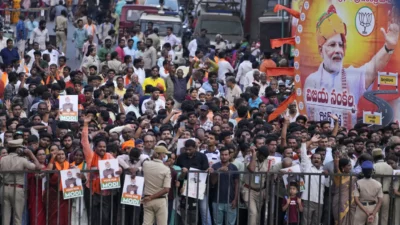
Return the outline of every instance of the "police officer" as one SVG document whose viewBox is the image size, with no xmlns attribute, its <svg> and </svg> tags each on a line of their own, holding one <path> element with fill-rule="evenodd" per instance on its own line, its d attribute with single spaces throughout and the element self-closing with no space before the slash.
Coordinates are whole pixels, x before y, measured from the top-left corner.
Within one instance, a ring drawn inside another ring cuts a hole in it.
<svg viewBox="0 0 400 225">
<path fill-rule="evenodd" d="M 354 196 L 357 207 L 356 212 L 354 218 L 354 225 L 365 225 L 366 223 L 369 225 L 377 225 L 379 220 L 378 213 L 382 204 L 383 193 L 382 189 L 382 185 L 377 181 L 371 178 L 373 171 L 374 167 L 372 161 L 364 161 L 361 166 L 364 177 L 356 182 L 356 187 L 354 191 Z"/>
<path fill-rule="evenodd" d="M 245 162 L 245 169 L 246 173 L 243 178 L 244 184 L 241 194 L 243 199 L 245 203 L 248 208 L 249 218 L 248 224 L 251 225 L 259 224 L 261 213 L 261 207 L 266 197 L 265 193 L 266 185 L 266 175 L 259 173 L 261 172 L 265 173 L 268 172 L 268 161 L 267 159 L 269 154 L 266 146 L 263 146 L 256 151 L 255 146 L 251 146 L 251 159 Z M 253 172 L 258 174 L 252 174 Z"/>
<path fill-rule="evenodd" d="M 40 169 L 41 165 L 40 164 L 32 152 L 28 149 L 23 147 L 23 139 L 17 139 L 8 141 L 8 149 L 9 155 L 2 157 L 0 161 L 0 171 L 2 172 L 0 175 L 2 179 L 3 183 L 2 188 L 0 193 L 4 193 L 3 200 L 3 209 L 4 214 L 2 219 L 3 223 L 1 224 L 10 224 L 11 218 L 11 212 L 13 212 L 13 220 L 15 225 L 20 225 L 22 222 L 22 217 L 24 206 L 26 201 L 24 191 L 24 186 L 25 184 L 23 171 L 27 169 L 30 170 Z M 21 171 L 21 173 L 3 173 L 6 171 Z M 16 153 L 22 151 L 27 158 L 21 156 Z M 28 161 L 30 158 L 33 162 Z"/>
<path fill-rule="evenodd" d="M 382 204 L 382 208 L 380 212 L 380 224 L 383 225 L 388 225 L 389 214 L 390 198 L 389 192 L 392 180 L 392 178 L 390 177 L 379 177 L 379 175 L 392 175 L 393 173 L 393 168 L 388 164 L 384 161 L 384 157 L 383 154 L 382 149 L 378 148 L 374 148 L 376 149 L 373 149 L 372 154 L 375 163 L 374 165 L 375 175 L 377 175 L 376 180 L 382 184 L 382 188 L 384 196 L 383 195 Z"/>
<path fill-rule="evenodd" d="M 153 161 L 145 161 L 143 164 L 143 170 L 145 183 L 144 184 L 144 197 L 142 201 L 143 205 L 144 213 L 144 220 L 143 225 L 153 225 L 155 221 L 154 222 L 155 217 L 157 225 L 167 225 L 168 214 L 168 210 L 167 195 L 171 186 L 171 171 L 167 166 L 163 165 L 167 158 L 167 154 L 172 154 L 163 146 L 156 146 L 154 149 L 155 154 L 153 156 Z"/>
</svg>

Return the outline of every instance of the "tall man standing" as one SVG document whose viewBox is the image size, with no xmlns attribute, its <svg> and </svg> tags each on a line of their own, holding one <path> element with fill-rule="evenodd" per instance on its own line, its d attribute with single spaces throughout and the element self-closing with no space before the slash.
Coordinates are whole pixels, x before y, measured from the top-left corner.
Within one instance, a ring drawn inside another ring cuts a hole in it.
<svg viewBox="0 0 400 225">
<path fill-rule="evenodd" d="M 64 10 L 63 9 L 60 16 L 57 16 L 55 24 L 56 35 L 56 39 L 57 49 L 61 43 L 62 48 L 62 51 L 65 55 L 66 53 L 67 34 L 68 23 L 67 18 L 67 12 Z"/>
<path fill-rule="evenodd" d="M 143 205 L 144 213 L 144 218 L 143 225 L 153 225 L 156 219 L 157 225 L 167 225 L 168 213 L 167 195 L 171 186 L 171 172 L 169 168 L 164 165 L 164 159 L 166 156 L 166 154 L 172 154 L 163 146 L 156 146 L 154 150 L 155 154 L 152 156 L 154 157 L 152 161 L 147 161 L 143 163 L 143 170 L 145 183 L 144 184 L 144 197 L 142 201 Z"/>
<path fill-rule="evenodd" d="M 19 17 L 19 20 L 16 26 L 16 41 L 18 49 L 18 52 L 21 59 L 24 55 L 25 48 L 27 37 L 27 28 L 26 30 L 24 19 L 25 21 L 24 15 L 21 14 Z"/>
<path fill-rule="evenodd" d="M 212 203 L 214 219 L 214 224 L 219 225 L 223 225 L 224 218 L 228 220 L 226 224 L 231 225 L 235 225 L 236 220 L 238 200 L 238 196 L 239 174 L 231 173 L 228 171 L 238 171 L 237 167 L 234 164 L 230 163 L 230 157 L 229 148 L 223 147 L 220 151 L 220 161 L 212 166 L 213 171 L 217 171 L 221 173 L 218 177 L 218 173 L 213 173 L 211 176 L 211 182 L 214 186 L 218 184 L 218 190 L 219 194 L 213 194 L 214 198 L 212 199 Z"/>
<path fill-rule="evenodd" d="M 46 49 L 46 42 L 49 42 L 49 35 L 48 30 L 46 27 L 46 22 L 45 20 L 41 20 L 39 23 L 39 27 L 34 29 L 31 34 L 30 41 L 31 46 L 34 42 L 37 42 L 39 44 L 39 48 L 42 52 L 43 51 Z"/>
</svg>

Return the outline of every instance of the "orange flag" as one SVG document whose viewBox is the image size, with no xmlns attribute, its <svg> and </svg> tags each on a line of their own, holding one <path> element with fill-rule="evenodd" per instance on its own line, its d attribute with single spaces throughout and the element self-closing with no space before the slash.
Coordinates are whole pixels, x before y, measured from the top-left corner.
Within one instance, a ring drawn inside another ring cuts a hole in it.
<svg viewBox="0 0 400 225">
<path fill-rule="evenodd" d="M 293 102 L 296 98 L 296 94 L 294 93 L 292 93 L 289 97 L 278 106 L 273 113 L 270 114 L 268 118 L 268 122 L 269 122 L 275 119 L 280 115 L 287 109 L 289 104 Z"/>
<path fill-rule="evenodd" d="M 274 9 L 274 12 L 277 12 L 281 10 L 285 10 L 286 11 L 291 15 L 296 18 L 299 18 L 300 16 L 300 12 L 297 11 L 284 6 L 279 4 L 277 4 Z"/>
<path fill-rule="evenodd" d="M 271 68 L 267 68 L 266 73 L 268 77 L 273 76 L 279 76 L 283 75 L 290 76 L 294 76 L 295 74 L 294 67 L 269 67 Z"/>
<path fill-rule="evenodd" d="M 295 38 L 293 37 L 289 37 L 291 38 L 286 38 L 272 39 L 270 40 L 271 48 L 277 48 L 283 46 L 285 44 L 295 45 Z"/>
</svg>

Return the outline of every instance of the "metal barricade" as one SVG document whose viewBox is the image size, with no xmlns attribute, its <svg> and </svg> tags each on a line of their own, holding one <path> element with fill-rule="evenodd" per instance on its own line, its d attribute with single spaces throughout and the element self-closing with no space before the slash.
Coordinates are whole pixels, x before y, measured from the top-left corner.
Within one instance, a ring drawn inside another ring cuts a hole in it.
<svg viewBox="0 0 400 225">
<path fill-rule="evenodd" d="M 218 171 L 211 174 L 200 171 L 188 171 L 187 179 L 172 183 L 171 190 L 173 198 L 168 200 L 169 225 L 214 224 L 246 224 L 250 225 L 321 224 L 327 225 L 336 224 L 353 224 L 351 213 L 356 207 L 353 203 L 353 193 L 357 187 L 357 179 L 356 175 L 301 173 L 262 173 L 226 172 Z M 2 178 L 0 193 L 1 212 L 2 224 L 22 220 L 23 224 L 38 225 L 87 225 L 134 225 L 143 223 L 143 207 L 121 204 L 122 189 L 124 181 L 122 179 L 120 188 L 94 193 L 92 177 L 99 172 L 95 170 L 85 170 L 81 171 L 87 178 L 82 197 L 64 200 L 59 171 L 46 171 L 6 171 L 0 172 Z M 389 219 L 387 224 L 397 224 L 400 218 L 399 211 L 400 196 L 396 195 L 393 188 L 399 186 L 397 182 L 400 176 L 380 175 L 375 174 L 373 178 L 383 183 L 385 178 L 390 180 L 390 189 L 384 192 L 385 198 L 390 200 L 387 207 L 380 207 L 378 224 L 383 225 L 381 215 L 387 214 Z M 285 203 L 289 202 L 289 207 L 294 199 L 289 199 L 290 185 L 295 182 L 299 191 L 297 197 L 302 199 L 303 211 L 284 210 Z M 297 223 L 288 223 L 288 218 L 298 218 Z M 14 182 L 5 183 L 4 175 L 9 180 L 13 176 Z M 24 179 L 24 185 L 17 184 L 22 175 Z M 180 174 L 174 174 L 177 179 Z M 291 215 L 295 211 L 296 216 Z"/>
</svg>

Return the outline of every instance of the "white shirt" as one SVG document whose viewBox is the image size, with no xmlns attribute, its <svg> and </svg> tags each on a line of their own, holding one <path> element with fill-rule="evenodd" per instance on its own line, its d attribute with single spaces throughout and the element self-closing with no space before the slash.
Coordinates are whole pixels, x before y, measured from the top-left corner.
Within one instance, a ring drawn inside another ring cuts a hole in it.
<svg viewBox="0 0 400 225">
<path fill-rule="evenodd" d="M 51 52 L 51 53 L 47 50 L 44 51 L 43 50 L 42 55 L 45 54 L 49 54 L 50 58 L 50 60 L 49 65 L 54 64 L 56 64 L 58 67 L 58 60 L 59 56 L 61 56 L 64 54 L 61 54 L 56 50 L 53 49 Z"/>
<path fill-rule="evenodd" d="M 232 73 L 234 72 L 234 70 L 230 63 L 228 61 L 224 60 L 220 60 L 218 63 L 218 68 L 219 66 L 218 73 L 218 80 L 221 80 L 225 82 L 226 75 L 225 74 L 229 72 Z"/>
<path fill-rule="evenodd" d="M 159 72 L 159 73 L 161 77 L 162 78 L 166 79 L 169 75 L 169 73 L 166 73 L 164 67 L 160 67 Z"/>
<path fill-rule="evenodd" d="M 330 162 L 333 161 L 332 150 L 332 148 L 328 147 L 326 149 L 326 154 L 325 159 L 323 163 L 325 165 Z M 310 151 L 313 153 L 314 155 L 316 148 Z"/>
<path fill-rule="evenodd" d="M 175 54 L 174 50 L 171 49 L 168 53 L 169 56 L 172 60 L 173 62 L 175 59 Z"/>
<path fill-rule="evenodd" d="M 227 50 L 226 49 L 226 45 L 225 41 L 220 41 L 220 43 L 215 43 L 215 49 L 219 51 L 219 52 Z"/>
<path fill-rule="evenodd" d="M 133 111 L 135 113 L 136 117 L 137 118 L 141 117 L 139 106 L 136 106 L 132 105 Z"/>
<path fill-rule="evenodd" d="M 145 155 L 146 154 L 141 154 L 138 161 L 134 163 L 131 162 L 128 154 L 123 154 L 125 155 L 121 155 L 117 156 L 117 159 L 120 166 L 125 169 L 134 168 L 136 168 L 140 170 L 141 172 L 142 168 L 142 165 L 145 160 L 150 160 L 149 156 Z"/>
<path fill-rule="evenodd" d="M 30 39 L 30 44 L 34 44 L 32 43 L 35 42 L 39 43 L 39 46 L 40 50 L 44 51 L 46 48 L 46 42 L 49 42 L 49 35 L 48 30 L 46 27 L 43 31 L 38 28 L 35 28 L 32 32 Z"/>
<path fill-rule="evenodd" d="M 127 114 L 132 111 L 134 111 L 134 106 L 132 104 L 128 106 L 124 104 L 122 104 L 123 108 L 124 108 L 125 114 Z M 122 112 L 120 111 L 119 111 L 120 113 Z"/>
<path fill-rule="evenodd" d="M 318 175 L 312 176 L 306 175 L 304 179 L 305 186 L 305 190 L 302 193 L 302 198 L 303 200 L 307 200 L 316 203 L 323 204 L 324 197 L 325 183 L 325 176 L 322 174 L 323 170 L 322 164 L 319 170 L 314 166 L 313 165 L 310 158 L 308 157 L 307 153 L 306 144 L 302 142 L 301 149 L 301 169 L 303 173 L 314 173 Z M 310 187 L 310 197 L 308 191 Z M 318 192 L 319 189 L 319 194 Z"/>
<path fill-rule="evenodd" d="M 163 68 L 163 63 L 165 59 L 165 58 L 161 56 L 162 57 L 158 58 L 157 62 L 157 66 L 161 68 L 162 66 Z"/>
<path fill-rule="evenodd" d="M 145 77 L 145 72 L 142 68 L 138 68 L 132 67 L 134 68 L 134 72 L 137 76 L 138 74 L 138 80 L 141 85 L 144 83 Z"/>
<path fill-rule="evenodd" d="M 127 45 L 123 50 L 125 55 L 130 55 L 132 58 L 133 61 L 135 58 L 136 51 L 133 47 L 132 45 L 132 48 L 129 48 Z"/>
<path fill-rule="evenodd" d="M 252 70 L 252 64 L 249 60 L 245 60 L 239 65 L 238 72 L 236 77 L 236 81 L 240 83 L 240 84 L 244 84 L 245 82 L 245 77 L 246 73 Z"/>
<path fill-rule="evenodd" d="M 91 25 L 85 24 L 83 28 L 86 30 L 88 35 L 92 35 L 94 38 L 97 33 L 97 29 L 96 25 L 92 24 Z"/>
<path fill-rule="evenodd" d="M 168 36 L 165 36 L 164 41 L 166 44 L 167 42 L 170 43 L 172 48 L 175 46 L 180 44 L 180 40 L 173 34 L 172 34 Z"/>
<path fill-rule="evenodd" d="M 218 149 L 217 149 L 213 152 L 211 152 L 207 150 L 201 150 L 200 153 L 202 153 L 206 155 L 208 159 L 209 165 L 211 166 L 216 163 L 220 162 L 220 153 Z"/>
<path fill-rule="evenodd" d="M 244 88 L 244 91 L 247 87 L 251 87 L 253 86 L 254 78 L 254 72 L 257 71 L 258 71 L 258 69 L 254 69 L 250 71 L 245 74 L 245 83 L 243 84 Z"/>
<path fill-rule="evenodd" d="M 194 57 L 195 57 L 195 53 L 197 49 L 197 43 L 196 39 L 193 39 L 193 40 L 189 42 L 188 47 L 189 52 L 189 56 Z"/>
<path fill-rule="evenodd" d="M 2 41 L 1 39 L 0 42 L 0 52 L 3 48 L 7 47 L 7 43 L 6 43 L 8 39 L 9 38 L 3 37 Z"/>
<path fill-rule="evenodd" d="M 296 115 L 293 117 L 292 118 L 288 111 L 287 110 L 286 116 L 287 115 L 290 119 L 290 123 L 295 122 L 296 122 L 296 118 L 301 114 L 297 111 Z"/>
<path fill-rule="evenodd" d="M 25 59 L 22 59 L 20 63 L 20 65 L 18 69 L 17 68 L 17 73 L 19 73 L 23 72 L 27 74 L 29 77 L 30 75 L 30 71 L 32 67 L 33 63 L 34 60 L 31 59 L 28 64 L 25 64 Z M 25 70 L 28 69 L 28 71 Z"/>
<path fill-rule="evenodd" d="M 265 89 L 270 85 L 266 82 L 265 84 L 263 84 L 260 82 L 258 82 L 258 83 L 260 87 L 259 93 L 259 97 L 265 96 Z"/>
<path fill-rule="evenodd" d="M 34 52 L 37 50 L 34 49 L 32 49 L 28 52 L 27 53 L 31 58 L 32 64 L 34 60 L 35 62 Z"/>
<path fill-rule="evenodd" d="M 165 101 L 164 101 L 159 98 L 155 102 L 155 112 L 157 112 L 161 109 L 165 109 Z M 146 107 L 145 107 L 147 102 L 153 99 L 150 98 L 148 99 L 147 99 L 143 101 L 141 109 L 142 109 L 142 113 L 145 113 L 146 109 Z"/>
<path fill-rule="evenodd" d="M 15 87 L 17 88 L 15 88 L 15 92 L 17 95 L 21 84 L 21 82 L 22 81 L 18 80 Z M 23 88 L 25 88 L 29 90 L 29 84 L 26 84 L 26 82 L 23 86 Z"/>
</svg>

